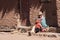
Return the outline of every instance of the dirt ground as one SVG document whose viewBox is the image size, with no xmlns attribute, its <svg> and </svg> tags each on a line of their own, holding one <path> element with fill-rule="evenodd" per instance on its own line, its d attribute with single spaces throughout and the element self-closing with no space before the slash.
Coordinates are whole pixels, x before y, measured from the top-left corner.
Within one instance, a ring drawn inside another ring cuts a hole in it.
<svg viewBox="0 0 60 40">
<path fill-rule="evenodd" d="M 0 32 L 0 40 L 60 40 L 60 35 L 57 37 L 46 37 L 40 36 L 42 37 L 38 36 L 28 36 L 27 33 L 10 33 Z"/>
</svg>

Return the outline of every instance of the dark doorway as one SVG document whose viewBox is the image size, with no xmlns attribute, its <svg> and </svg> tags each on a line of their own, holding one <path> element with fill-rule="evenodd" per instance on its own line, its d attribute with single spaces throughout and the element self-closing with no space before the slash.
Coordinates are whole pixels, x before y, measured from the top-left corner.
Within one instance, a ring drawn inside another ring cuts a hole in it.
<svg viewBox="0 0 60 40">
<path fill-rule="evenodd" d="M 18 3 L 19 15 L 20 13 L 21 24 L 26 26 L 30 26 L 31 25 L 30 22 L 29 16 L 30 18 L 29 10 L 30 12 L 29 7 L 29 0 L 18 0 L 19 3 Z"/>
</svg>

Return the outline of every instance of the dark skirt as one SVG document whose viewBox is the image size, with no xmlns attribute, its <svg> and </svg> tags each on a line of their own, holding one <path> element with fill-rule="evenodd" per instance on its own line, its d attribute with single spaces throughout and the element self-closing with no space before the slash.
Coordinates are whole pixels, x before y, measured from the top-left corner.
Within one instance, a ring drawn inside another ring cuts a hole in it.
<svg viewBox="0 0 60 40">
<path fill-rule="evenodd" d="M 41 29 L 43 28 L 35 28 L 35 33 L 37 33 L 43 30 Z"/>
</svg>

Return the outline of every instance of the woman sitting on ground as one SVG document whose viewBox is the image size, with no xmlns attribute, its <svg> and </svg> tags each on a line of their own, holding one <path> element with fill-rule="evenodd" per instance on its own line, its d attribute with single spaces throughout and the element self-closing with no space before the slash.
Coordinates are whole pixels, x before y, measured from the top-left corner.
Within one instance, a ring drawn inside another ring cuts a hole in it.
<svg viewBox="0 0 60 40">
<path fill-rule="evenodd" d="M 36 19 L 35 26 L 35 33 L 38 33 L 36 32 L 42 31 L 42 27 L 41 22 L 39 15 L 38 14 L 38 19 Z"/>
</svg>

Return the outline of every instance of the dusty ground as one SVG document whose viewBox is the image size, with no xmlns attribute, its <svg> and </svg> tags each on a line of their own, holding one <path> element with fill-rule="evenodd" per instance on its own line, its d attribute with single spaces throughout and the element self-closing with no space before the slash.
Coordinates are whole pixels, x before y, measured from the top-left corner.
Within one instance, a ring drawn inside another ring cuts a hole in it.
<svg viewBox="0 0 60 40">
<path fill-rule="evenodd" d="M 60 40 L 60 35 L 57 37 L 49 37 L 37 36 L 28 36 L 27 33 L 13 33 L 15 34 L 11 33 L 8 33 L 0 32 L 0 40 Z"/>
</svg>

